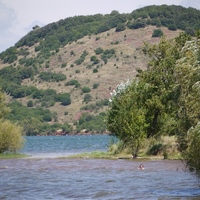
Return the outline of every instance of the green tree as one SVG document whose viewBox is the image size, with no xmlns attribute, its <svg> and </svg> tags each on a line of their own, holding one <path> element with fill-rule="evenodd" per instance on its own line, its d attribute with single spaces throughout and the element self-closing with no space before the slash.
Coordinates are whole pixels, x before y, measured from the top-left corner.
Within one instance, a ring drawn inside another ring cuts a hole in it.
<svg viewBox="0 0 200 200">
<path fill-rule="evenodd" d="M 175 86 L 175 82 L 174 71 L 176 61 L 179 57 L 179 52 L 176 46 L 172 41 L 168 41 L 164 36 L 158 45 L 153 45 L 153 46 L 146 44 L 143 52 L 147 53 L 150 57 L 148 70 L 142 72 L 138 75 L 140 81 L 146 83 L 147 89 L 142 98 L 143 100 L 143 105 L 146 107 L 147 111 L 146 119 L 150 125 L 148 131 L 148 137 L 159 136 L 162 132 L 162 128 L 164 124 L 162 119 L 168 114 L 173 118 L 175 114 L 177 107 L 174 102 L 175 95 L 173 94 L 173 90 Z"/>
<path fill-rule="evenodd" d="M 23 128 L 25 133 L 28 136 L 41 134 L 40 133 L 42 125 L 42 123 L 37 118 L 31 117 L 32 118 L 27 118 L 22 121 Z"/>
<path fill-rule="evenodd" d="M 22 136 L 22 128 L 19 126 L 14 124 L 7 120 L 0 120 L 0 153 L 9 152 L 17 153 L 15 152 L 23 147 L 24 140 Z"/>
<path fill-rule="evenodd" d="M 111 107 L 107 114 L 107 126 L 108 130 L 112 132 L 116 136 L 127 146 L 131 149 L 133 157 L 136 157 L 141 147 L 143 142 L 146 137 L 146 130 L 148 126 L 145 121 L 145 117 L 146 111 L 140 107 L 140 102 L 137 98 L 141 95 L 138 94 L 141 92 L 141 86 L 137 82 L 133 81 L 133 82 L 130 86 L 127 84 L 122 83 L 122 84 L 118 86 L 114 92 L 112 100 L 110 105 Z"/>
<path fill-rule="evenodd" d="M 21 148 L 23 144 L 22 129 L 21 127 L 12 123 L 8 120 L 5 120 L 5 118 L 10 111 L 10 109 L 6 106 L 5 97 L 5 96 L 1 90 L 0 91 L 0 153 L 9 152 L 15 152 Z"/>
<path fill-rule="evenodd" d="M 184 156 L 186 165 L 190 171 L 191 172 L 199 178 L 200 178 L 200 143 L 200 125 L 199 123 L 194 127 L 193 127 L 188 131 L 187 140 L 189 141 L 188 144 L 187 150 L 185 151 Z"/>
<path fill-rule="evenodd" d="M 199 109 L 200 103 L 200 75 L 199 73 L 200 67 L 199 63 L 200 45 L 199 41 L 195 39 L 191 40 L 186 41 L 181 50 L 181 58 L 177 62 L 175 70 L 175 77 L 177 81 L 176 90 L 179 95 L 178 102 L 179 108 L 178 106 L 177 116 L 180 122 L 178 133 L 179 145 L 180 150 L 183 151 L 187 148 L 187 140 L 185 139 L 189 128 L 191 127 L 195 127 L 199 121 L 200 117 Z"/>
</svg>

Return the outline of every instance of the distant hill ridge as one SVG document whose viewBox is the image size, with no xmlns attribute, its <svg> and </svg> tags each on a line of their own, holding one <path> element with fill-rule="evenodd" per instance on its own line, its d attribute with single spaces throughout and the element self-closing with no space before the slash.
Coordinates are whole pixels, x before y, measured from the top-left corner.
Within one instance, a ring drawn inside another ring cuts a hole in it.
<svg viewBox="0 0 200 200">
<path fill-rule="evenodd" d="M 99 14 L 87 16 L 77 16 L 64 19 L 47 25 L 41 28 L 36 25 L 31 32 L 19 40 L 16 44 L 0 54 L 0 86 L 8 95 L 8 101 L 12 109 L 9 118 L 14 121 L 23 121 L 28 117 L 36 118 L 42 123 L 47 123 L 53 125 L 57 123 L 62 124 L 68 123 L 72 125 L 75 130 L 86 129 L 100 131 L 105 131 L 105 127 L 103 121 L 108 104 L 108 100 L 113 89 L 120 83 L 136 76 L 138 70 L 145 70 L 147 65 L 148 58 L 141 51 L 144 42 L 157 43 L 161 35 L 152 35 L 158 30 L 168 38 L 173 38 L 183 31 L 193 36 L 200 27 L 200 11 L 192 8 L 186 8 L 179 6 L 171 6 L 164 5 L 160 6 L 150 6 L 135 10 L 131 13 L 127 14 L 121 14 L 117 11 L 112 11 L 110 14 L 104 15 Z"/>
</svg>

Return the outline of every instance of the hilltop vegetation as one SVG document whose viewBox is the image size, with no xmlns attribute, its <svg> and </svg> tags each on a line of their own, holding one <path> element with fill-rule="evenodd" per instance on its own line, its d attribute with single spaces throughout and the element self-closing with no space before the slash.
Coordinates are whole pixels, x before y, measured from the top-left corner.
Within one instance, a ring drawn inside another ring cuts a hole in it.
<svg viewBox="0 0 200 200">
<path fill-rule="evenodd" d="M 67 133 L 84 129 L 94 132 L 103 132 L 107 130 L 104 121 L 109 102 L 110 92 L 121 82 L 133 79 L 139 71 L 147 68 L 148 56 L 142 52 L 143 42 L 158 43 L 162 34 L 169 38 L 173 38 L 183 31 L 192 36 L 200 26 L 200 11 L 190 8 L 187 9 L 180 6 L 164 6 L 150 6 L 136 10 L 129 14 L 121 14 L 117 11 L 113 11 L 109 14 L 105 15 L 77 16 L 64 19 L 47 25 L 41 28 L 36 25 L 31 32 L 19 40 L 16 44 L 0 54 L 0 77 L 1 79 L 0 86 L 7 95 L 7 100 L 12 111 L 7 117 L 14 122 L 18 121 L 24 128 L 27 135 L 50 134 L 61 128 Z"/>
</svg>

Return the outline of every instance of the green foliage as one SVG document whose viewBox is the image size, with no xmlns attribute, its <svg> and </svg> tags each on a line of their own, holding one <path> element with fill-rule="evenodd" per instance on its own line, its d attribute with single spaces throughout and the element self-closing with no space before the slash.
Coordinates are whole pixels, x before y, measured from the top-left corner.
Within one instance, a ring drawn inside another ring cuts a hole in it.
<svg viewBox="0 0 200 200">
<path fill-rule="evenodd" d="M 27 107 L 33 107 L 33 101 L 31 100 L 30 99 L 27 103 Z"/>
<path fill-rule="evenodd" d="M 60 48 L 71 42 L 76 41 L 81 38 L 87 35 L 92 35 L 98 34 L 116 27 L 116 31 L 123 31 L 126 27 L 125 23 L 128 22 L 128 27 L 132 29 L 141 28 L 147 25 L 155 25 L 158 27 L 163 26 L 168 27 L 173 30 L 177 29 L 186 30 L 187 27 L 191 27 L 195 30 L 199 29 L 200 25 L 199 19 L 200 15 L 199 10 L 192 8 L 186 8 L 179 6 L 171 5 L 173 6 L 162 5 L 160 6 L 149 6 L 135 10 L 132 13 L 128 14 L 113 13 L 105 15 L 100 14 L 84 16 L 79 16 L 71 17 L 46 25 L 46 26 L 34 29 L 16 43 L 15 46 L 8 49 L 0 54 L 0 59 L 4 61 L 4 63 L 13 63 L 18 57 L 19 55 L 25 56 L 21 59 L 25 59 L 25 65 L 31 66 L 30 63 L 36 64 L 37 63 L 42 63 L 51 56 L 51 52 L 58 52 Z M 30 47 L 35 45 L 35 51 L 39 53 L 35 59 L 30 58 L 25 58 L 27 55 L 26 46 Z M 83 58 L 77 59 L 77 65 L 83 62 Z M 20 47 L 20 50 L 16 49 Z"/>
<path fill-rule="evenodd" d="M 152 37 L 159 37 L 163 36 L 163 33 L 161 29 L 155 29 L 152 35 Z"/>
<path fill-rule="evenodd" d="M 36 70 L 32 67 L 28 67 L 18 66 L 17 68 L 11 67 L 13 66 L 10 66 L 6 67 L 0 70 L 0 75 L 1 79 L 8 81 L 13 82 L 17 84 L 20 84 L 22 80 L 29 78 L 35 75 L 36 74 Z"/>
<path fill-rule="evenodd" d="M 40 107 L 34 108 L 28 108 L 20 103 L 16 101 L 10 104 L 9 105 L 9 109 L 10 107 L 11 111 L 8 116 L 8 119 L 14 122 L 21 121 L 25 120 L 23 119 L 32 118 L 30 117 L 36 118 L 40 121 L 43 122 L 47 122 L 52 120 L 53 115 L 54 114 L 49 111 L 51 110 L 44 109 Z"/>
<path fill-rule="evenodd" d="M 103 133 L 106 129 L 106 125 L 104 121 L 105 115 L 105 113 L 100 113 L 99 115 L 95 116 L 91 115 L 87 113 L 84 113 L 81 117 L 77 123 L 77 131 L 80 131 L 86 128 L 88 132 L 89 131 L 94 132 L 97 130 L 99 131 L 96 133 Z"/>
<path fill-rule="evenodd" d="M 106 64 L 109 58 L 110 58 L 115 55 L 115 49 L 106 49 L 101 56 L 101 58 L 104 62 Z"/>
<path fill-rule="evenodd" d="M 75 61 L 75 64 L 79 65 L 83 63 L 85 59 L 88 54 L 88 52 L 84 50 L 82 54 L 79 59 Z"/>
<path fill-rule="evenodd" d="M 144 53 L 150 57 L 148 70 L 143 71 L 139 71 L 138 78 L 132 82 L 132 84 L 127 87 L 124 86 L 119 90 L 114 91 L 107 117 L 107 128 L 120 139 L 127 146 L 132 146 L 134 157 L 139 150 L 145 137 L 157 139 L 165 135 L 175 135 L 178 140 L 179 147 L 184 157 L 188 169 L 200 178 L 199 163 L 199 134 L 199 128 L 200 114 L 199 110 L 200 104 L 200 67 L 199 63 L 200 45 L 198 38 L 192 38 L 184 33 L 181 33 L 178 37 L 173 40 L 167 40 L 163 37 L 157 45 L 153 45 L 145 44 Z M 167 158 L 168 154 L 165 148 L 162 144 L 156 143 L 148 152 L 156 154 L 163 150 L 163 155 Z"/>
<path fill-rule="evenodd" d="M 66 75 L 65 75 L 61 73 L 44 72 L 42 72 L 39 74 L 39 78 L 45 81 L 53 81 L 57 82 L 61 81 L 66 80 Z"/>
<path fill-rule="evenodd" d="M 71 104 L 71 100 L 70 95 L 69 93 L 61 93 L 63 94 L 58 94 L 56 98 L 56 101 L 60 101 L 62 103 L 60 104 L 66 106 Z"/>
<path fill-rule="evenodd" d="M 188 27 L 190 27 L 194 29 L 195 30 L 199 29 L 200 24 L 199 20 L 196 20 L 200 17 L 200 13 L 197 9 L 191 8 L 185 8 L 181 6 L 176 6 L 174 5 L 170 6 L 164 5 L 160 5 L 162 6 L 149 6 L 142 8 L 136 10 L 132 12 L 132 17 L 136 20 L 130 23 L 130 21 L 128 25 L 129 28 L 133 28 L 142 27 L 145 23 L 149 25 L 155 25 L 158 27 L 163 26 L 167 27 L 171 30 L 174 30 L 179 29 L 184 30 Z"/>
<path fill-rule="evenodd" d="M 99 84 L 98 83 L 94 83 L 93 85 L 93 89 L 97 89 L 99 86 Z"/>
<path fill-rule="evenodd" d="M 8 63 L 10 64 L 14 62 L 16 59 L 17 61 L 18 55 L 17 57 L 18 52 L 16 47 L 11 47 L 9 48 L 5 51 L 0 54 L 0 59 L 3 60 L 4 63 Z"/>
<path fill-rule="evenodd" d="M 20 126 L 16 125 L 5 119 L 10 111 L 10 109 L 6 106 L 5 97 L 2 91 L 0 91 L 0 153 L 8 152 L 17 153 L 15 152 L 21 148 L 23 144 L 22 129 Z"/>
<path fill-rule="evenodd" d="M 16 153 L 16 151 L 22 148 L 24 140 L 23 141 L 22 133 L 22 129 L 21 127 L 14 124 L 7 120 L 2 121 L 1 119 L 0 122 L 0 153 L 9 152 Z"/>
<path fill-rule="evenodd" d="M 83 93 L 88 93 L 92 90 L 88 87 L 85 86 L 81 89 Z"/>
<path fill-rule="evenodd" d="M 92 100 L 92 96 L 89 94 L 85 94 L 84 98 L 84 102 L 87 103 L 91 101 Z"/>
<path fill-rule="evenodd" d="M 103 49 L 100 47 L 94 50 L 96 54 L 97 55 L 98 55 L 102 53 L 103 53 Z"/>
<path fill-rule="evenodd" d="M 42 123 L 39 119 L 35 118 L 36 116 L 35 117 L 27 118 L 26 117 L 23 121 L 22 119 L 21 125 L 22 124 L 24 131 L 27 137 L 28 136 L 39 135 L 42 131 Z"/>
<path fill-rule="evenodd" d="M 142 19 L 137 19 L 137 20 L 128 24 L 128 27 L 131 29 L 135 29 L 144 28 L 146 25 L 146 21 Z"/>
<path fill-rule="evenodd" d="M 116 28 L 116 32 L 124 31 L 126 28 L 125 24 L 123 23 L 119 23 Z"/>
<path fill-rule="evenodd" d="M 94 65 L 99 63 L 100 62 L 98 58 L 96 56 L 92 56 L 90 59 L 93 63 Z"/>
<path fill-rule="evenodd" d="M 77 80 L 73 79 L 64 84 L 67 86 L 73 85 L 77 88 L 80 87 L 80 84 Z"/>
<path fill-rule="evenodd" d="M 191 172 L 199 178 L 200 178 L 200 153 L 199 155 L 200 149 L 200 125 L 199 123 L 194 127 L 192 127 L 189 131 L 187 138 L 188 142 L 188 147 L 184 154 L 185 161 L 186 165 L 190 171 Z"/>
<path fill-rule="evenodd" d="M 97 73 L 98 71 L 97 67 L 96 69 L 95 67 L 93 70 L 93 73 Z"/>
<path fill-rule="evenodd" d="M 99 101 L 95 102 L 97 103 L 91 104 L 87 104 L 87 105 L 82 107 L 81 110 L 84 110 L 97 111 L 101 109 L 105 106 L 108 106 L 109 104 L 109 100 L 107 99 Z M 89 97 L 91 99 L 89 95 L 87 98 Z M 87 95 L 86 93 L 85 97 Z"/>
<path fill-rule="evenodd" d="M 5 96 L 2 91 L 1 89 L 0 92 L 0 119 L 5 118 L 8 114 L 10 111 L 10 110 L 7 106 L 5 100 Z"/>
<path fill-rule="evenodd" d="M 114 95 L 110 105 L 111 107 L 107 114 L 107 127 L 109 131 L 115 135 L 128 146 L 132 149 L 132 153 L 133 157 L 136 157 L 139 151 L 142 146 L 142 143 L 147 136 L 147 131 L 148 125 L 145 119 L 146 112 L 145 108 L 141 108 L 141 102 L 139 101 L 143 86 L 139 85 L 135 82 L 133 82 L 130 87 L 125 88 L 127 87 L 124 85 L 122 85 L 124 89 L 118 89 L 113 93 L 116 95 Z"/>
</svg>

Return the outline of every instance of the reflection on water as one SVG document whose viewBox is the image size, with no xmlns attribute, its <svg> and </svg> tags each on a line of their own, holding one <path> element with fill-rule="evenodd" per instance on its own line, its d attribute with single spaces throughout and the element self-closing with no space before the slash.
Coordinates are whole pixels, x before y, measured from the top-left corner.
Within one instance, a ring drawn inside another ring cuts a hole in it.
<svg viewBox="0 0 200 200">
<path fill-rule="evenodd" d="M 200 199 L 200 189 L 195 178 L 185 172 L 182 163 L 179 161 L 160 161 L 142 162 L 145 166 L 145 170 L 138 170 L 139 162 L 135 162 L 132 160 L 112 160 L 80 159 L 55 159 L 45 158 L 41 159 L 31 158 L 27 159 L 22 159 L 0 160 L 0 189 L 0 199 L 4 199 L 8 200 L 13 199 L 23 199 L 27 200 L 38 199 L 69 199 L 73 200 L 78 199 L 99 199 L 103 200 L 128 199 L 157 199 L 161 200 L 176 199 L 193 200 Z"/>
</svg>

